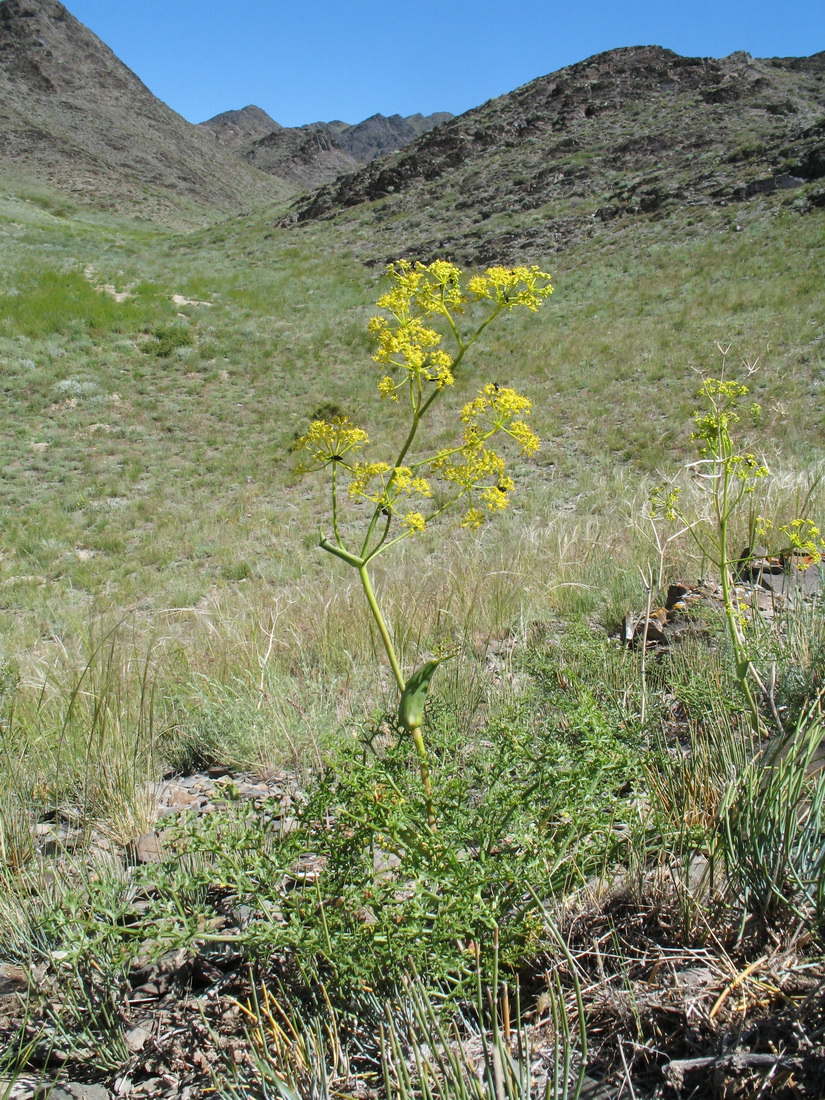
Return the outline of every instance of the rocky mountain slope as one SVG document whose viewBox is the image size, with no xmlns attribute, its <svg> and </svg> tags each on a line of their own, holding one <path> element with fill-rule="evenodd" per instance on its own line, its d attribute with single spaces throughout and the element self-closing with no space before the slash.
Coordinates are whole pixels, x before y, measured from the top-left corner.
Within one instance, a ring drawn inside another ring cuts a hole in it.
<svg viewBox="0 0 825 1100">
<path fill-rule="evenodd" d="M 194 224 L 288 197 L 291 187 L 241 162 L 209 136 L 168 108 L 92 33 L 55 0 L 1 0 L 0 5 L 0 166 L 12 166 L 43 178 L 81 200 L 92 201 L 122 212 L 138 212 L 144 217 Z"/>
<path fill-rule="evenodd" d="M 198 125 L 212 134 L 219 144 L 234 152 L 243 153 L 257 141 L 283 128 L 262 109 L 254 105 L 250 105 L 238 110 L 226 111 Z"/>
<path fill-rule="evenodd" d="M 720 60 L 684 57 L 652 45 L 612 50 L 539 79 L 427 132 L 402 151 L 372 164 L 298 200 L 282 225 L 339 219 L 343 231 L 352 232 L 353 218 L 370 229 L 370 239 L 360 251 L 378 260 L 402 254 L 427 258 L 442 254 L 473 263 L 542 255 L 588 235 L 594 223 L 635 216 L 658 217 L 679 206 L 725 205 L 778 189 L 800 189 L 806 203 L 823 203 L 823 192 L 804 185 L 825 176 L 825 52 L 806 58 L 758 60 L 740 52 Z"/>
<path fill-rule="evenodd" d="M 221 145 L 242 156 L 255 167 L 279 177 L 303 190 L 317 188 L 341 175 L 352 172 L 377 158 L 402 149 L 422 134 L 454 116 L 446 112 L 425 116 L 417 114 L 405 118 L 397 114 L 387 117 L 379 113 L 355 125 L 350 125 L 338 120 L 329 123 L 319 122 L 299 127 L 282 127 L 259 107 L 249 106 L 241 110 L 224 112 L 198 125 L 211 133 Z"/>
<path fill-rule="evenodd" d="M 280 178 L 302 191 L 309 191 L 359 169 L 365 163 L 356 159 L 343 148 L 332 133 L 324 129 L 282 128 L 254 142 L 243 154 L 244 158 L 257 168 Z"/>
</svg>

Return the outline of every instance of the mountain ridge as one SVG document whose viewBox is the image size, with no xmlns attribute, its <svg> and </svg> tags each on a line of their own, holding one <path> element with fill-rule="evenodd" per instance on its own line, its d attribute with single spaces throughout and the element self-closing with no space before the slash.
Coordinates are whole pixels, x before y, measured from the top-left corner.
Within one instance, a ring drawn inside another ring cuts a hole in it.
<svg viewBox="0 0 825 1100">
<path fill-rule="evenodd" d="M 340 176 L 354 171 L 373 160 L 403 148 L 422 134 L 455 116 L 446 111 L 424 116 L 420 113 L 406 117 L 377 113 L 359 123 L 351 125 L 341 121 L 309 123 L 299 127 L 283 127 L 257 106 L 251 105 L 241 109 L 224 112 L 198 125 L 212 134 L 219 143 L 258 168 L 281 178 L 302 189 L 314 189 Z"/>
<path fill-rule="evenodd" d="M 722 59 L 683 57 L 660 46 L 639 46 L 608 51 L 539 78 L 431 130 L 400 151 L 295 200 L 280 226 L 343 219 L 348 226 L 355 213 L 374 224 L 377 247 L 366 258 L 376 261 L 405 253 L 428 259 L 445 253 L 468 264 L 515 260 L 529 247 L 531 253 L 550 252 L 586 235 L 593 220 L 609 221 L 630 216 L 661 216 L 676 205 L 727 204 L 775 189 L 791 189 L 825 176 L 825 51 L 806 58 L 755 59 L 740 51 Z"/>
<path fill-rule="evenodd" d="M 594 224 L 663 215 L 678 206 L 729 205 L 777 190 L 800 191 L 802 204 L 825 205 L 812 185 L 825 177 L 825 51 L 802 58 L 755 59 L 740 51 L 721 59 L 683 57 L 660 46 L 624 47 L 599 54 L 542 77 L 460 115 L 373 116 L 353 126 L 339 120 L 285 128 L 253 104 L 194 126 L 170 109 L 58 0 L 0 0 L 0 164 L 22 168 L 84 202 L 172 224 L 195 225 L 273 205 L 281 207 L 274 224 L 289 229 L 318 221 L 331 222 L 357 237 L 354 251 L 369 263 L 408 253 L 425 259 L 447 254 L 466 264 L 518 260 L 525 254 L 547 254 L 588 236 Z"/>
</svg>

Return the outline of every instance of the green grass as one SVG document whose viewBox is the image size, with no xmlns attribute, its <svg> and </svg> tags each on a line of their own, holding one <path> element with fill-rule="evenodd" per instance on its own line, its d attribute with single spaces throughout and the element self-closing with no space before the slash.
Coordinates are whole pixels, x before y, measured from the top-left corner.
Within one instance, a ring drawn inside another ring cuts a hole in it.
<svg viewBox="0 0 825 1100">
<path fill-rule="evenodd" d="M 116 243 L 96 227 L 84 245 L 73 222 L 70 241 L 30 243 L 6 277 L 19 293 L 0 299 L 3 313 L 4 413 L 15 434 L 5 462 L 4 504 L 34 512 L 47 546 L 31 546 L 25 518 L 6 535 L 6 546 L 21 559 L 34 552 L 42 569 L 50 561 L 54 578 L 88 588 L 88 572 L 71 560 L 72 543 L 99 554 L 93 574 L 128 601 L 131 587 L 156 588 L 158 567 L 174 562 L 180 595 L 202 595 L 228 571 L 272 572 L 270 542 L 260 536 L 274 519 L 276 541 L 293 543 L 309 513 L 306 489 L 293 484 L 289 444 L 324 397 L 384 433 L 364 326 L 376 289 L 357 266 L 327 252 L 317 230 L 300 255 L 281 230 L 267 244 L 228 254 L 147 234 L 142 256 L 135 247 L 101 261 Z M 718 361 L 717 341 L 731 345 L 731 355 L 761 364 L 753 385 L 766 407 L 765 443 L 770 454 L 799 455 L 806 468 L 822 456 L 815 443 L 823 414 L 821 333 L 815 301 L 823 264 L 813 220 L 781 213 L 736 235 L 726 227 L 694 241 L 605 242 L 597 264 L 574 252 L 553 263 L 557 294 L 540 319 L 516 319 L 484 349 L 484 374 L 525 389 L 534 401 L 536 425 L 546 440 L 535 479 L 573 498 L 582 479 L 620 466 L 629 476 L 667 471 L 690 453 L 689 424 L 697 368 L 713 370 Z M 119 304 L 93 288 L 104 283 L 135 288 L 135 298 Z M 124 577 L 124 556 L 106 547 L 127 548 L 140 582 Z M 212 304 L 177 308 L 169 301 L 174 293 Z M 167 478 L 174 477 L 185 507 L 168 502 Z M 202 531 L 207 514 L 218 540 Z M 21 561 L 7 575 L 30 574 Z M 88 263 L 96 265 L 93 281 L 82 276 Z"/>
</svg>

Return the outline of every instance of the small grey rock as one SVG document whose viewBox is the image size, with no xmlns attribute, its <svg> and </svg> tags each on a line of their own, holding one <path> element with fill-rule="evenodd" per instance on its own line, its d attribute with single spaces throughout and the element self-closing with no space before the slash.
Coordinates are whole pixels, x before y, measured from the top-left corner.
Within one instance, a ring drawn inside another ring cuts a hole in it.
<svg viewBox="0 0 825 1100">
<path fill-rule="evenodd" d="M 4 995 L 12 993 L 25 991 L 28 987 L 28 978 L 26 970 L 23 967 L 16 964 L 0 962 L 0 995 Z"/>
<path fill-rule="evenodd" d="M 142 1027 L 138 1026 L 131 1029 L 125 1036 L 125 1041 L 128 1048 L 132 1053 L 136 1053 L 142 1050 L 146 1043 L 150 1041 L 152 1037 L 151 1032 Z"/>
<path fill-rule="evenodd" d="M 56 1087 L 48 1086 L 41 1086 L 35 1094 L 33 1100 L 111 1100 L 111 1094 L 109 1090 L 99 1085 L 69 1082 Z"/>
</svg>

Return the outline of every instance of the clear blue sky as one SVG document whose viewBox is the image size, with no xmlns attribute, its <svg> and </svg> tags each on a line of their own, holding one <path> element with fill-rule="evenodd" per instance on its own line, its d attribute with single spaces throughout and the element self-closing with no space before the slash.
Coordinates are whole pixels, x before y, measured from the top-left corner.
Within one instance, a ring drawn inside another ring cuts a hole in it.
<svg viewBox="0 0 825 1100">
<path fill-rule="evenodd" d="M 757 57 L 806 55 L 825 50 L 825 0 L 576 0 L 565 3 L 548 0 L 264 0 L 64 0 L 71 13 L 93 30 L 164 101 L 192 122 L 202 121 L 222 111 L 256 103 L 284 126 L 337 118 L 353 123 L 377 112 L 406 114 L 446 110 L 458 114 L 534 78 L 616 46 L 658 44 L 685 55 L 720 56 L 742 49 Z"/>
</svg>

